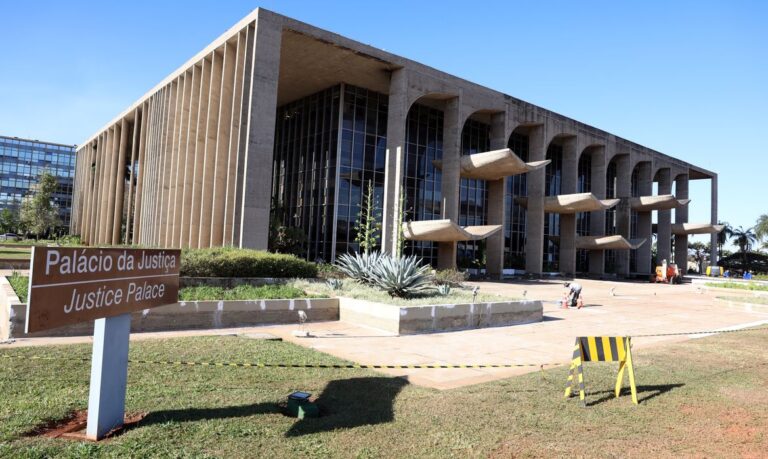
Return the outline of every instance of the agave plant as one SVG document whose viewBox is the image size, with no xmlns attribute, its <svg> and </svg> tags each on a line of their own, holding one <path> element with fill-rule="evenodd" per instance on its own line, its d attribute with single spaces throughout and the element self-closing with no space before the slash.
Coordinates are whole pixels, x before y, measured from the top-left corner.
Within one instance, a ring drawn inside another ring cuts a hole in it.
<svg viewBox="0 0 768 459">
<path fill-rule="evenodd" d="M 438 293 L 442 296 L 446 296 L 450 295 L 451 290 L 451 286 L 448 284 L 439 284 L 438 286 L 437 284 L 437 289 Z"/>
<path fill-rule="evenodd" d="M 365 253 L 343 254 L 338 257 L 336 263 L 340 271 L 351 278 L 367 284 L 372 284 L 372 279 L 371 274 L 373 266 L 377 265 L 383 257 L 382 253 L 376 252 Z"/>
<path fill-rule="evenodd" d="M 389 293 L 390 296 L 397 297 L 406 298 L 430 289 L 431 277 L 431 267 L 428 265 L 422 265 L 422 258 L 415 256 L 400 257 L 386 256 L 381 256 L 377 264 L 373 265 L 371 273 L 373 284 Z"/>
<path fill-rule="evenodd" d="M 326 286 L 330 289 L 334 291 L 340 290 L 341 289 L 343 285 L 343 281 L 340 279 L 332 278 L 326 280 Z"/>
</svg>

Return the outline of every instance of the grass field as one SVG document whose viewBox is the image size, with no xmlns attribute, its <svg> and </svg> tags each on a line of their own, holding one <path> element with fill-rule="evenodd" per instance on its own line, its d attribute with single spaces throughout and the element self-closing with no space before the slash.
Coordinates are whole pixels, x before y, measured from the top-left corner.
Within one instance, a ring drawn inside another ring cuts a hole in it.
<svg viewBox="0 0 768 459">
<path fill-rule="evenodd" d="M 748 282 L 749 283 L 729 282 L 716 283 L 714 282 L 708 282 L 704 284 L 709 287 L 722 288 L 726 288 L 742 290 L 759 291 L 768 291 L 768 285 L 758 283 L 754 283 Z"/>
<path fill-rule="evenodd" d="M 279 299 L 292 299 L 318 297 L 318 295 L 311 295 L 306 293 L 302 290 L 289 285 L 267 285 L 261 286 L 242 285 L 229 289 L 208 286 L 186 287 L 179 290 L 179 300 L 183 301 L 228 300 Z"/>
<path fill-rule="evenodd" d="M 29 437 L 23 435 L 42 422 L 64 416 L 87 405 L 89 364 L 63 360 L 4 359 L 1 355 L 63 357 L 88 357 L 90 345 L 0 349 L 0 457 L 488 457 L 533 456 L 558 457 L 661 457 L 684 456 L 711 457 L 764 457 L 768 442 L 768 332 L 761 330 L 716 336 L 634 352 L 640 405 L 635 407 L 627 394 L 616 400 L 611 396 L 617 364 L 586 364 L 587 409 L 574 400 L 562 400 L 566 369 L 561 368 L 444 392 L 410 385 L 406 380 L 363 370 L 185 367 L 130 364 L 127 410 L 149 412 L 140 425 L 113 439 L 97 444 Z M 301 363 L 338 363 L 333 357 L 287 343 L 250 340 L 233 336 L 144 341 L 131 343 L 131 359 L 251 361 Z M 293 390 L 305 390 L 318 395 L 323 417 L 299 421 L 281 414 L 279 405 Z"/>
<path fill-rule="evenodd" d="M 31 255 L 31 249 L 27 248 L 18 248 L 4 247 L 0 247 L 0 259 L 13 259 L 17 260 L 30 259 Z"/>
</svg>

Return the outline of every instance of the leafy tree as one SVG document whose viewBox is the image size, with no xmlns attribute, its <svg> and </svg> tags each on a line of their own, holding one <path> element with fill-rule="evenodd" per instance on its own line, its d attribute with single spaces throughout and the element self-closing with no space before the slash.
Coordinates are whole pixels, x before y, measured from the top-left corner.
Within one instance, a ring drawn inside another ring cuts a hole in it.
<svg viewBox="0 0 768 459">
<path fill-rule="evenodd" d="M 739 252 L 742 254 L 742 258 L 745 269 L 749 269 L 748 266 L 747 254 L 751 249 L 753 245 L 757 242 L 757 237 L 751 228 L 743 229 L 740 225 L 738 228 L 733 230 L 731 238 L 739 248 Z"/>
<path fill-rule="evenodd" d="M 768 237 L 768 214 L 763 214 L 758 218 L 754 228 L 754 232 L 758 239 L 762 240 L 766 240 Z"/>
<path fill-rule="evenodd" d="M 269 246 L 269 250 L 278 253 L 292 254 L 301 257 L 304 253 L 304 247 L 307 240 L 306 234 L 301 228 L 278 225 L 273 225 L 270 227 Z"/>
<path fill-rule="evenodd" d="M 58 186 L 56 178 L 49 171 L 43 171 L 40 175 L 38 181 L 32 188 L 29 194 L 26 195 L 22 201 L 20 211 L 20 226 L 37 237 L 44 235 L 53 231 L 56 227 L 61 225 L 58 206 L 53 201 L 53 193 L 57 190 Z"/>
<path fill-rule="evenodd" d="M 376 248 L 380 236 L 381 226 L 380 219 L 376 212 L 377 206 L 372 181 L 369 180 L 366 193 L 354 227 L 356 232 L 355 240 L 359 245 L 363 253 L 367 254 Z"/>
<path fill-rule="evenodd" d="M 17 232 L 19 224 L 18 213 L 15 209 L 11 208 L 4 208 L 0 213 L 0 233 L 9 233 Z"/>
<path fill-rule="evenodd" d="M 689 254 L 694 260 L 697 264 L 699 273 L 703 272 L 702 271 L 702 263 L 706 260 L 708 252 L 708 245 L 704 243 L 699 241 L 695 241 L 688 244 L 688 250 Z"/>
</svg>

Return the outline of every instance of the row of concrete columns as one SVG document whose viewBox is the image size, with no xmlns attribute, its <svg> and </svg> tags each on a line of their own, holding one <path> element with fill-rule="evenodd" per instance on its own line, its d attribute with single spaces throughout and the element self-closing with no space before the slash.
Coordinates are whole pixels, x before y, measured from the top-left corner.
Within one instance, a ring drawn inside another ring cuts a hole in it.
<svg viewBox="0 0 768 459">
<path fill-rule="evenodd" d="M 164 247 L 203 247 L 227 245 L 266 246 L 267 232 L 252 224 L 253 218 L 264 218 L 264 210 L 269 211 L 269 179 L 271 175 L 271 161 L 277 76 L 258 78 L 259 73 L 276 72 L 280 56 L 255 70 L 257 28 L 251 24 L 213 50 L 163 86 L 119 120 L 79 148 L 76 159 L 76 173 L 71 231 L 81 235 L 83 242 L 93 245 L 128 243 Z M 266 140 L 259 123 L 251 122 L 251 116 L 263 116 L 271 112 L 272 122 Z M 273 100 L 262 101 L 256 94 L 265 81 L 272 81 L 273 91 L 265 91 Z M 260 156 L 265 156 L 263 142 L 270 142 L 266 164 Z M 263 173 L 253 174 L 253 169 L 267 170 Z M 250 224 L 254 231 L 242 232 Z M 272 37 L 266 36 L 261 42 L 269 42 Z M 261 62 L 271 57 L 264 53 Z"/>
<path fill-rule="evenodd" d="M 630 207 L 632 170 L 634 166 L 640 167 L 638 189 L 640 196 L 650 196 L 653 190 L 652 161 L 639 161 L 635 165 L 629 153 L 607 155 L 605 145 L 592 145 L 584 148 L 575 135 L 567 135 L 559 139 L 563 147 L 562 194 L 577 193 L 578 159 L 580 154 L 592 154 L 591 193 L 603 200 L 606 196 L 606 168 L 610 160 L 616 161 L 617 177 L 614 193 L 621 200 L 616 209 L 616 228 L 619 234 L 630 240 L 632 211 Z M 403 173 L 402 165 L 405 152 L 405 125 L 410 107 L 419 98 L 414 96 L 407 72 L 401 70 L 392 73 L 389 104 L 383 235 L 383 250 L 390 251 L 397 245 L 398 231 L 396 226 Z M 462 106 L 462 96 L 448 97 L 443 104 L 444 124 L 442 171 L 442 217 L 458 223 L 461 145 L 462 128 L 469 114 Z M 544 200 L 545 169 L 528 173 L 528 192 L 526 250 L 526 272 L 541 273 L 543 258 Z M 560 271 L 573 274 L 576 270 L 576 215 L 560 215 Z M 506 208 L 505 204 L 506 178 L 487 183 L 488 203 L 487 224 L 504 224 Z M 652 238 L 652 212 L 638 212 L 636 237 L 646 239 L 646 243 L 636 252 L 638 270 L 645 273 L 650 269 Z M 526 129 L 529 139 L 529 161 L 545 160 L 548 145 L 545 124 L 531 123 Z M 503 269 L 504 233 L 498 233 L 487 240 L 487 268 L 490 275 L 499 275 Z M 671 210 L 659 211 L 658 224 L 658 242 L 659 259 L 670 259 L 671 243 Z M 491 149 L 506 148 L 510 123 L 505 112 L 491 114 Z M 454 267 L 456 262 L 456 243 L 442 242 L 438 246 L 438 269 Z M 589 253 L 589 271 L 594 274 L 603 274 L 606 252 L 596 250 Z M 660 168 L 657 176 L 659 194 L 671 194 L 672 176 L 669 168 Z M 598 211 L 591 214 L 590 235 L 602 235 L 605 231 L 605 211 Z M 677 262 L 684 267 L 687 254 L 687 236 L 677 235 L 675 245 Z M 626 250 L 616 252 L 617 270 L 619 274 L 630 274 L 630 252 Z M 680 176 L 676 178 L 678 198 L 687 198 L 687 176 Z M 676 212 L 676 223 L 687 222 L 687 210 L 683 208 Z"/>
</svg>

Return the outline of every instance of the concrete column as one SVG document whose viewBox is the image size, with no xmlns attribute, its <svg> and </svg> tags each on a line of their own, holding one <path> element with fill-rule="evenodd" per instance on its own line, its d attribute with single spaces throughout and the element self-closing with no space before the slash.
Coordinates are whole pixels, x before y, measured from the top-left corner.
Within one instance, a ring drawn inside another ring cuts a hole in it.
<svg viewBox="0 0 768 459">
<path fill-rule="evenodd" d="M 687 273 L 688 243 L 688 235 L 675 235 L 675 262 L 680 270 L 683 274 Z M 689 195 L 689 178 L 687 174 L 681 174 L 676 179 L 675 194 L 677 199 L 688 199 Z M 675 223 L 679 224 L 688 222 L 688 206 L 682 206 L 675 209 Z"/>
<path fill-rule="evenodd" d="M 203 163 L 203 170 L 200 215 L 200 225 L 198 247 L 209 247 L 211 242 L 212 215 L 214 202 L 214 189 L 216 154 L 216 141 L 218 133 L 218 129 L 221 100 L 221 85 L 223 78 L 223 53 L 217 51 L 212 54 L 212 67 L 208 106 Z M 271 164 L 262 166 L 272 170 Z"/>
<path fill-rule="evenodd" d="M 502 225 L 502 230 L 487 239 L 487 261 L 486 272 L 492 278 L 501 278 L 503 273 L 504 255 L 504 229 L 506 208 L 505 201 L 506 182 L 508 178 L 487 182 L 488 204 L 488 225 Z M 506 113 L 498 113 L 491 116 L 490 145 L 491 150 L 503 149 L 507 147 L 506 130 Z"/>
<path fill-rule="evenodd" d="M 181 193 L 182 195 L 182 204 L 180 210 L 181 214 L 179 228 L 179 246 L 183 248 L 189 247 L 190 233 L 192 210 L 192 197 L 193 179 L 195 167 L 194 163 L 198 124 L 198 115 L 200 103 L 200 92 L 202 76 L 202 71 L 201 67 L 194 65 L 192 71 L 191 80 L 190 111 L 185 143 L 184 147 L 184 160 L 185 158 Z M 182 175 L 182 170 L 178 172 Z"/>
<path fill-rule="evenodd" d="M 526 273 L 537 275 L 542 274 L 543 262 L 544 203 L 545 173 L 545 167 L 527 174 L 528 205 L 526 215 Z M 545 160 L 546 156 L 545 131 L 544 126 L 538 126 L 529 130 L 529 162 Z"/>
<path fill-rule="evenodd" d="M 442 183 L 441 187 L 443 200 L 442 214 L 445 219 L 458 223 L 459 209 L 460 180 L 461 136 L 463 125 L 460 114 L 461 104 L 460 98 L 456 97 L 448 101 L 445 105 L 442 168 Z M 439 242 L 438 247 L 438 269 L 450 269 L 456 267 L 457 246 L 456 242 Z"/>
<path fill-rule="evenodd" d="M 226 194 L 226 184 L 228 172 L 229 144 L 233 102 L 232 98 L 234 83 L 234 75 L 236 52 L 236 44 L 226 43 L 223 50 L 222 75 L 220 93 L 220 103 L 218 119 L 212 198 L 211 234 L 209 245 L 214 246 L 224 245 L 224 217 Z"/>
<path fill-rule="evenodd" d="M 139 244 L 140 240 L 142 213 L 143 189 L 143 180 L 146 168 L 145 164 L 146 152 L 148 107 L 145 102 L 141 108 L 141 120 L 139 138 L 138 161 L 138 174 L 136 178 L 136 195 L 134 207 L 133 227 L 132 244 Z"/>
<path fill-rule="evenodd" d="M 252 70 L 252 77 L 250 81 L 250 116 L 248 120 L 248 134 L 244 168 L 245 173 L 242 200 L 242 209 L 240 225 L 240 246 L 266 250 L 268 246 L 269 223 L 271 200 L 272 169 L 279 67 L 282 32 L 282 27 L 259 15 L 256 26 Z"/>
<path fill-rule="evenodd" d="M 132 130 L 131 154 L 129 162 L 130 166 L 129 173 L 130 171 L 129 178 L 128 193 L 126 205 L 126 224 L 125 237 L 122 242 L 125 244 L 131 244 L 130 233 L 132 228 L 133 210 L 133 204 L 135 196 L 135 189 L 134 184 L 135 176 L 134 165 L 137 158 L 139 137 L 140 125 L 139 111 L 138 107 L 134 109 L 133 117 Z"/>
<path fill-rule="evenodd" d="M 164 147 L 165 158 L 163 168 L 163 182 L 161 200 L 162 200 L 160 222 L 160 235 L 159 245 L 163 247 L 170 247 L 172 239 L 172 222 L 175 205 L 174 192 L 174 180 L 178 166 L 178 156 L 177 140 L 180 127 L 184 90 L 184 76 L 178 76 L 172 83 L 172 102 L 167 111 L 168 126 L 166 133 Z"/>
<path fill-rule="evenodd" d="M 124 165 L 128 146 L 128 138 L 129 132 L 127 119 L 123 118 L 121 122 L 119 148 L 117 158 L 117 165 L 115 190 L 114 211 L 111 239 L 111 244 L 116 245 L 121 243 L 120 235 L 122 223 L 124 196 L 125 169 Z"/>
<path fill-rule="evenodd" d="M 238 165 L 240 150 L 240 144 L 241 122 L 243 110 L 247 104 L 243 104 L 243 87 L 247 38 L 250 28 L 247 28 L 238 35 L 237 44 L 233 94 L 231 127 L 229 139 L 227 167 L 226 198 L 224 217 L 224 245 L 234 245 L 234 231 L 236 227 L 235 218 L 235 212 L 237 207 Z"/>
<path fill-rule="evenodd" d="M 116 139 L 119 135 L 119 126 L 114 126 L 108 130 L 107 137 L 107 146 L 104 157 L 103 192 L 101 195 L 101 209 L 99 239 L 99 244 L 108 244 L 111 240 L 112 213 L 114 210 L 114 191 L 116 159 L 115 153 L 117 140 Z"/>
<path fill-rule="evenodd" d="M 652 211 L 638 212 L 637 225 L 637 237 L 647 241 L 636 251 L 637 261 L 637 269 L 639 273 L 646 274 L 651 274 L 653 267 L 651 266 L 652 260 Z M 639 196 L 650 196 L 653 192 L 651 162 L 643 162 L 638 165 L 639 170 L 638 177 L 638 192 Z"/>
<path fill-rule="evenodd" d="M 658 210 L 657 227 L 657 252 L 658 262 L 660 265 L 664 259 L 671 263 L 671 210 Z M 663 168 L 658 173 L 659 182 L 658 187 L 658 195 L 671 194 L 671 180 L 669 168 Z"/>
<path fill-rule="evenodd" d="M 715 173 L 711 179 L 711 224 L 718 224 L 718 177 Z M 717 246 L 718 235 L 717 233 L 713 233 L 710 240 L 711 244 L 710 264 L 716 266 L 718 265 L 719 261 L 718 244 Z"/>
<path fill-rule="evenodd" d="M 211 87 L 212 65 L 212 54 L 203 60 L 202 69 L 202 76 L 199 96 L 200 100 L 197 121 L 196 139 L 194 151 L 192 189 L 190 208 L 190 222 L 189 247 L 194 248 L 200 247 L 201 214 L 203 178 L 205 171 L 205 149 L 210 87 Z"/>
<path fill-rule="evenodd" d="M 397 227 L 397 216 L 402 212 L 399 208 L 403 177 L 403 161 L 405 149 L 406 121 L 409 109 L 407 97 L 407 74 L 405 69 L 394 70 L 391 75 L 388 107 L 387 130 L 387 146 L 386 155 L 382 226 L 382 251 L 388 253 L 394 253 L 400 231 Z"/>
<path fill-rule="evenodd" d="M 575 243 L 576 233 L 576 214 L 561 214 L 559 219 L 560 223 L 559 266 L 559 271 L 567 275 L 573 275 L 576 271 L 576 247 Z M 561 190 L 561 194 L 571 194 L 577 192 L 578 172 L 578 164 L 577 137 L 570 137 L 563 142 L 563 160 Z"/>
<path fill-rule="evenodd" d="M 632 175 L 631 163 L 629 154 L 624 154 L 616 157 L 617 165 L 617 193 L 616 197 L 622 199 L 617 206 L 616 214 L 617 222 L 617 234 L 622 235 L 625 239 L 630 239 L 631 212 L 629 200 L 631 196 L 631 173 Z M 621 250 L 617 252 L 616 260 L 617 262 L 617 274 L 621 276 L 628 277 L 630 270 L 630 250 Z"/>
<path fill-rule="evenodd" d="M 606 170 L 607 166 L 606 162 L 605 147 L 600 147 L 592 151 L 591 183 L 592 189 L 592 193 L 599 199 L 605 199 L 606 193 Z M 604 274 L 605 254 L 604 250 L 591 250 L 589 253 L 589 274 L 600 276 Z M 604 235 L 606 220 L 605 211 L 596 211 L 591 213 L 590 220 L 590 235 L 597 236 Z"/>
</svg>

